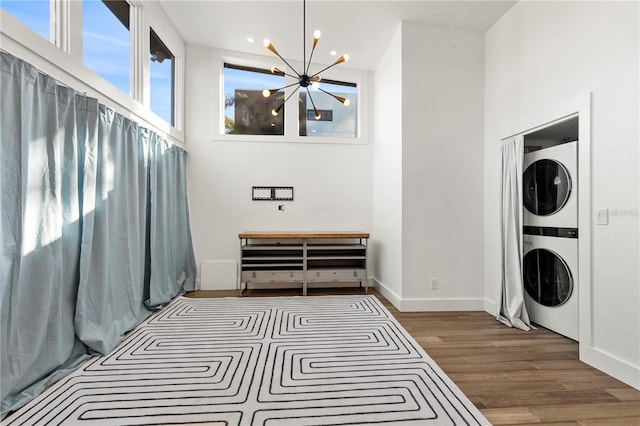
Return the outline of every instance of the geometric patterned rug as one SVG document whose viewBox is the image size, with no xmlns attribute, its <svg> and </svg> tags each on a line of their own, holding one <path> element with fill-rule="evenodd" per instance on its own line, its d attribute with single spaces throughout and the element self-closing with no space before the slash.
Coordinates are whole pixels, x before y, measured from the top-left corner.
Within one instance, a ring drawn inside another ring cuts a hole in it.
<svg viewBox="0 0 640 426">
<path fill-rule="evenodd" d="M 141 324 L 109 355 L 93 358 L 4 421 L 1 425 L 160 425 L 184 424 L 293 426 L 310 425 L 485 425 L 490 424 L 435 363 L 374 296 L 302 296 L 298 297 L 222 298 L 208 299 L 180 297 Z"/>
</svg>

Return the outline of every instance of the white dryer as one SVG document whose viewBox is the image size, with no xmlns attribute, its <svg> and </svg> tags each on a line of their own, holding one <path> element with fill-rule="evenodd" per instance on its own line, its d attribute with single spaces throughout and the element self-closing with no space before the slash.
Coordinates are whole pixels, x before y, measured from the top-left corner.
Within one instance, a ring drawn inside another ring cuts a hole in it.
<svg viewBox="0 0 640 426">
<path fill-rule="evenodd" d="M 523 173 L 523 204 L 524 208 L 523 225 L 529 226 L 578 228 L 577 149 L 577 141 L 574 141 L 534 151 L 524 155 Z"/>
<path fill-rule="evenodd" d="M 525 300 L 527 311 L 532 322 L 575 340 L 579 340 L 578 289 L 578 230 L 574 228 L 556 228 L 524 227 L 523 244 L 523 278 L 525 290 Z"/>
</svg>

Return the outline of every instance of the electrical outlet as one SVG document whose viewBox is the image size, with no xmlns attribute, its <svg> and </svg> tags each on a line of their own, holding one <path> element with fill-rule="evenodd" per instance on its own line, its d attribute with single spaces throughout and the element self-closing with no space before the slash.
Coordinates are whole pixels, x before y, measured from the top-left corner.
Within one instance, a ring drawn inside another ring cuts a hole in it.
<svg viewBox="0 0 640 426">
<path fill-rule="evenodd" d="M 439 286 L 439 283 L 438 278 L 431 278 L 430 282 L 432 291 L 433 290 L 438 290 Z"/>
<path fill-rule="evenodd" d="M 609 210 L 605 208 L 606 209 L 600 209 L 596 210 L 597 214 L 597 224 L 600 225 L 608 225 L 609 223 Z"/>
</svg>

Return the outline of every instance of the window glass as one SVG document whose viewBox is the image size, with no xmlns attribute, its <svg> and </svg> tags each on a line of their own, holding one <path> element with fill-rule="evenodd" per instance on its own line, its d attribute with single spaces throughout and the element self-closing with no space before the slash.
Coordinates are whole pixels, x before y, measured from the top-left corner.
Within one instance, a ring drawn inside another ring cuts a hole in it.
<svg viewBox="0 0 640 426">
<path fill-rule="evenodd" d="M 172 125 L 175 125 L 174 116 L 174 105 L 175 99 L 174 95 L 175 81 L 175 57 L 158 36 L 151 28 L 150 33 L 150 92 L 151 110 Z"/>
<path fill-rule="evenodd" d="M 299 136 L 357 138 L 357 84 L 327 80 L 322 80 L 318 89 L 308 86 L 310 97 L 305 90 L 300 92 L 299 117 Z M 349 100 L 344 104 L 332 96 L 322 91 L 323 90 L 336 96 Z M 319 120 L 315 116 L 316 109 L 319 113 Z"/>
<path fill-rule="evenodd" d="M 1 0 L 0 7 L 11 14 L 17 19 L 44 38 L 50 41 L 50 0 Z"/>
<path fill-rule="evenodd" d="M 97 0 L 83 0 L 83 63 L 88 67 L 113 84 L 126 94 L 130 94 L 130 35 L 129 31 L 130 7 L 126 1 L 120 0 L 101 1 Z"/>
<path fill-rule="evenodd" d="M 264 89 L 278 89 L 286 85 L 283 73 L 272 74 L 270 70 L 225 64 L 223 76 L 224 86 L 224 120 L 225 134 L 275 135 L 284 135 L 284 106 L 275 117 L 271 112 L 282 104 L 284 98 L 284 90 L 281 90 L 266 98 L 262 95 Z"/>
</svg>

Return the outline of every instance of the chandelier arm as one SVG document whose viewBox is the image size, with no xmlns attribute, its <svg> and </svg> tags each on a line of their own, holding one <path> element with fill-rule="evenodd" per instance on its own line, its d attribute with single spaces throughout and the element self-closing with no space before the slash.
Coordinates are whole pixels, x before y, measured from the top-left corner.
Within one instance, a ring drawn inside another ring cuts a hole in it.
<svg viewBox="0 0 640 426">
<path fill-rule="evenodd" d="M 272 109 L 272 114 L 273 116 L 277 116 L 278 115 L 280 110 L 282 109 L 285 104 L 298 90 L 300 86 L 298 86 L 280 105 L 276 108 Z"/>
<path fill-rule="evenodd" d="M 344 104 L 343 99 L 345 98 L 338 97 L 338 96 L 323 89 L 319 87 L 317 89 L 331 96 L 340 102 Z"/>
<path fill-rule="evenodd" d="M 301 87 L 298 85 L 294 91 L 285 98 L 285 99 L 280 106 L 284 105 L 299 89 Z"/>
<path fill-rule="evenodd" d="M 279 88 L 277 89 L 269 89 L 269 91 L 275 90 L 274 94 L 281 90 L 295 85 L 300 85 L 298 84 L 300 83 L 296 82 Z"/>
<path fill-rule="evenodd" d="M 291 74 L 281 71 L 283 74 L 287 76 L 292 78 L 296 78 L 296 79 L 300 77 L 300 75 L 295 76 Z M 298 83 L 293 83 L 296 84 Z"/>
<path fill-rule="evenodd" d="M 308 88 L 309 87 L 305 88 L 314 109 L 314 116 L 316 120 L 319 120 L 321 117 L 319 112 L 316 107 L 310 92 Z"/>
<path fill-rule="evenodd" d="M 296 75 L 298 77 L 293 77 L 296 78 L 302 77 L 301 76 L 295 69 L 276 51 L 277 52 L 272 52 L 275 54 L 293 71 Z"/>
<path fill-rule="evenodd" d="M 306 28 L 306 0 L 303 0 L 303 44 L 303 69 L 302 67 L 303 71 L 307 68 L 307 66 L 305 62 L 306 52 L 306 44 L 305 40 Z M 306 71 L 302 73 L 306 75 Z"/>
<path fill-rule="evenodd" d="M 312 79 L 320 74 L 325 71 L 331 68 L 336 65 L 338 65 L 338 62 L 334 62 L 334 63 L 328 66 L 321 70 L 310 76 L 308 77 L 311 79 Z"/>
<path fill-rule="evenodd" d="M 305 68 L 304 74 L 308 74 L 308 73 L 315 48 L 317 42 L 314 42 L 310 55 L 309 60 L 307 63 L 306 70 Z M 311 77 L 315 77 L 315 74 L 314 76 Z"/>
</svg>

